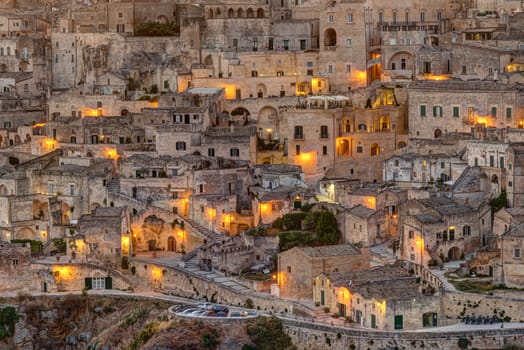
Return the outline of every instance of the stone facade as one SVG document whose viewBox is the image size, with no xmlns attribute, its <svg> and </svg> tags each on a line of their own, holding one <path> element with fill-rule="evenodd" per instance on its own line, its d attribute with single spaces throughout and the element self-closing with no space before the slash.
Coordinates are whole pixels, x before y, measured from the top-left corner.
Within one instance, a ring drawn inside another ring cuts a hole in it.
<svg viewBox="0 0 524 350">
<path fill-rule="evenodd" d="M 279 297 L 284 299 L 301 300 L 312 300 L 313 279 L 321 273 L 344 272 L 355 270 L 364 270 L 369 269 L 370 254 L 368 248 L 357 249 L 351 245 L 340 245 L 317 247 L 293 248 L 287 251 L 280 253 L 278 257 L 278 277 Z"/>
</svg>

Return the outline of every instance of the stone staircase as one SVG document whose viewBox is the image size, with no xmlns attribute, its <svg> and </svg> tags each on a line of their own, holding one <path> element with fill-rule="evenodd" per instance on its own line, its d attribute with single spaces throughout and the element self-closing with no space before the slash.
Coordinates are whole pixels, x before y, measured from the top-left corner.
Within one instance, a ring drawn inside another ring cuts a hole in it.
<svg viewBox="0 0 524 350">
<path fill-rule="evenodd" d="M 120 185 L 119 176 L 117 175 L 107 183 L 106 187 L 108 192 L 111 193 L 120 193 Z"/>
<path fill-rule="evenodd" d="M 393 252 L 388 248 L 389 242 L 385 242 L 385 243 L 371 247 L 370 249 L 371 253 L 371 261 L 380 264 L 388 265 L 396 262 L 397 258 Z"/>
</svg>

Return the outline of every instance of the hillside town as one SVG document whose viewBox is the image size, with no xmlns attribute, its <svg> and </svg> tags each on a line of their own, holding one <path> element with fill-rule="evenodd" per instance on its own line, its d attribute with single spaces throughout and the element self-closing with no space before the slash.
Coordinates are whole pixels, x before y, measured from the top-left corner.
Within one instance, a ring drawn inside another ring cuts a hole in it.
<svg viewBox="0 0 524 350">
<path fill-rule="evenodd" d="M 355 349 L 356 338 L 360 349 L 411 349 L 418 340 L 394 343 L 373 334 L 426 334 L 434 340 L 418 347 L 491 349 L 524 344 L 524 241 L 524 3 L 512 0 L 403 0 L 395 2 L 380 0 L 0 0 L 0 296 L 53 295 L 111 290 L 136 295 L 153 293 L 246 308 L 281 317 L 287 332 L 300 349 Z M 337 335 L 332 339 L 306 333 L 310 324 Z M 41 349 L 25 337 L 14 348 Z"/>
</svg>

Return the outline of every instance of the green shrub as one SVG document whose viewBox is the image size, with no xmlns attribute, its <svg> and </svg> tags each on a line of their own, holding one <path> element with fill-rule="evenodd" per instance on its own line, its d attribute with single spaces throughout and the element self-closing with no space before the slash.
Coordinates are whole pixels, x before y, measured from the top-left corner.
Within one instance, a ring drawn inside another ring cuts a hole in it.
<svg viewBox="0 0 524 350">
<path fill-rule="evenodd" d="M 165 23 L 161 23 L 149 21 L 147 22 L 141 23 L 135 26 L 135 36 L 174 36 L 180 34 L 180 29 L 179 25 L 174 22 Z"/>
<path fill-rule="evenodd" d="M 8 306 L 0 309 L 0 341 L 10 337 L 14 335 L 15 326 L 19 318 L 15 308 L 11 306 Z"/>
</svg>

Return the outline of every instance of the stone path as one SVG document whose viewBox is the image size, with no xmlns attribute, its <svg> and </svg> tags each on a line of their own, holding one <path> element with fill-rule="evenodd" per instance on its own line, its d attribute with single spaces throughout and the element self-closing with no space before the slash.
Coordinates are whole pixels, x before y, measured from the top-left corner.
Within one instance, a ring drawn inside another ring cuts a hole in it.
<svg viewBox="0 0 524 350">
<path fill-rule="evenodd" d="M 452 269 L 452 270 L 457 268 L 461 266 L 460 265 L 461 261 L 452 261 L 454 262 L 445 263 L 442 269 L 436 268 L 437 269 L 432 269 L 430 270 L 432 274 L 439 278 L 439 279 L 442 283 L 443 287 L 445 291 L 457 291 L 457 290 L 453 284 L 449 282 L 446 276 L 445 275 L 448 271 L 448 270 Z"/>
<path fill-rule="evenodd" d="M 170 267 L 180 268 L 188 272 L 199 276 L 205 279 L 222 285 L 232 289 L 239 292 L 245 293 L 254 292 L 254 291 L 240 284 L 234 280 L 228 277 L 223 273 L 215 270 L 211 271 L 205 271 L 201 270 L 198 266 L 198 257 L 195 256 L 191 259 L 187 261 L 182 264 L 176 260 L 144 258 L 139 259 L 149 263 L 162 265 Z"/>
</svg>

